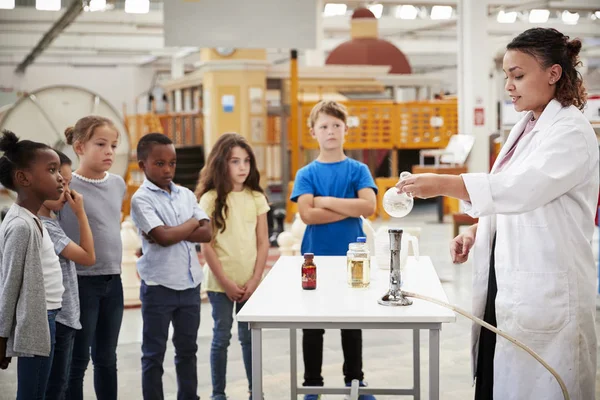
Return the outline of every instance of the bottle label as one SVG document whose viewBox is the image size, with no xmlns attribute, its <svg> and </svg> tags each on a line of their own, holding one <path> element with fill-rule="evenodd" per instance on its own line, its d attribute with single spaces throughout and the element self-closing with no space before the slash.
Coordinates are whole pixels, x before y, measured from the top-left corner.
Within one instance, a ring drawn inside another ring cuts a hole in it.
<svg viewBox="0 0 600 400">
<path fill-rule="evenodd" d="M 305 268 L 303 269 L 302 278 L 302 287 L 306 289 L 314 289 L 316 286 L 316 268 L 312 267 L 314 268 Z"/>
</svg>

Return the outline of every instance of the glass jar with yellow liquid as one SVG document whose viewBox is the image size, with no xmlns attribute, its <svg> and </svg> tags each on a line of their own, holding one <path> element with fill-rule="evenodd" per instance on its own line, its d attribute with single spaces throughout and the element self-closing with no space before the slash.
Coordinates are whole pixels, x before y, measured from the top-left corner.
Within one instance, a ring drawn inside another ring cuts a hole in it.
<svg viewBox="0 0 600 400">
<path fill-rule="evenodd" d="M 358 237 L 356 243 L 350 243 L 348 252 L 347 253 L 347 281 L 349 286 L 353 288 L 364 288 L 369 286 L 370 282 L 370 255 L 366 241 L 366 237 Z"/>
</svg>

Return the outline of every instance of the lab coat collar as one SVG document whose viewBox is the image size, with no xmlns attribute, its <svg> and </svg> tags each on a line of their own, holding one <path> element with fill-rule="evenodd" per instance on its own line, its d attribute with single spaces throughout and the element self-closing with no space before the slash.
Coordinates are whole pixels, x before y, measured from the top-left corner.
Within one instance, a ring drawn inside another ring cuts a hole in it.
<svg viewBox="0 0 600 400">
<path fill-rule="evenodd" d="M 560 102 L 554 99 L 548 103 L 531 132 L 532 134 L 538 131 L 542 131 L 552 123 L 558 113 L 563 107 Z M 533 114 L 531 111 L 526 114 L 530 117 L 527 119 L 526 117 L 525 121 L 529 121 Z"/>
<path fill-rule="evenodd" d="M 525 115 L 512 129 L 506 141 L 506 142 L 496 160 L 492 169 L 494 173 L 499 160 L 502 160 L 508 151 L 510 150 L 521 135 L 524 130 L 526 125 L 531 119 L 533 115 L 533 111 L 528 111 Z M 533 134 L 544 129 L 550 125 L 558 113 L 563 107 L 555 98 L 548 103 L 531 132 L 529 134 Z"/>
</svg>

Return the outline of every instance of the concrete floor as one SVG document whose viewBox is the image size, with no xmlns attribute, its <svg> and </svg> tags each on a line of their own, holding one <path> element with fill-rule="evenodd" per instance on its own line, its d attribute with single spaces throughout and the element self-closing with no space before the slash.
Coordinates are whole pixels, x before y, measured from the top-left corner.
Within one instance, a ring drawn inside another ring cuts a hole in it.
<svg viewBox="0 0 600 400">
<path fill-rule="evenodd" d="M 415 207 L 412 213 L 404 219 L 387 224 L 409 227 L 421 226 L 420 254 L 431 256 L 450 302 L 467 310 L 471 309 L 471 262 L 458 266 L 451 263 L 448 251 L 448 244 L 452 234 L 451 223 L 440 224 L 436 222 L 435 207 L 431 204 L 423 204 Z M 380 387 L 410 387 L 412 383 L 412 332 L 382 331 L 363 331 L 363 347 L 364 369 L 368 383 Z M 462 400 L 471 399 L 473 395 L 469 350 L 470 321 L 458 315 L 456 323 L 445 325 L 441 334 L 440 377 L 441 398 L 445 400 Z M 131 400 L 142 398 L 140 365 L 142 320 L 139 309 L 132 309 L 125 312 L 118 349 L 119 385 L 120 398 Z M 271 400 L 289 399 L 289 340 L 288 331 L 264 331 L 264 397 Z M 212 325 L 210 304 L 204 302 L 202 309 L 198 357 L 199 393 L 202 399 L 210 399 L 211 386 L 209 356 Z M 231 400 L 247 399 L 247 385 L 236 331 L 234 332 L 229 354 L 227 393 Z M 325 385 L 342 385 L 342 355 L 339 331 L 332 331 L 325 335 L 323 375 L 325 379 Z M 176 380 L 173 359 L 173 347 L 169 345 L 165 361 L 165 374 L 163 380 L 166 399 L 176 399 Z M 15 399 L 16 383 L 16 370 L 14 362 L 9 370 L 0 372 L 0 399 Z M 428 399 L 428 335 L 423 331 L 421 335 L 421 364 L 422 399 Z M 92 374 L 88 372 L 85 382 L 86 398 L 94 398 Z M 301 383 L 303 368 L 299 353 L 298 378 Z M 597 378 L 596 396 L 600 399 L 600 378 Z M 378 399 L 392 399 L 400 396 L 379 396 Z M 328 399 L 342 399 L 344 396 L 324 396 Z M 298 349 L 302 349 L 299 334 Z"/>
</svg>

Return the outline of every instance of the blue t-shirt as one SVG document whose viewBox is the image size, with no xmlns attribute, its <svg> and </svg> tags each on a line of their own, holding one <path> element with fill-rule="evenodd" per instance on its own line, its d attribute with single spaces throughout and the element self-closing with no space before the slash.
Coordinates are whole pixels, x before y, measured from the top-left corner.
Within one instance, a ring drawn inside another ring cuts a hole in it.
<svg viewBox="0 0 600 400">
<path fill-rule="evenodd" d="M 297 172 L 291 197 L 292 201 L 296 202 L 301 195 L 311 194 L 315 197 L 324 196 L 353 199 L 358 197 L 358 191 L 365 188 L 372 188 L 377 194 L 377 189 L 367 165 L 350 158 L 346 158 L 342 161 L 331 163 L 323 163 L 315 160 L 301 169 Z M 343 220 L 328 224 L 308 225 L 305 232 L 301 248 L 301 254 L 309 252 L 319 255 L 326 255 L 335 256 L 346 255 L 349 243 L 356 242 L 357 236 L 364 236 L 361 219 L 349 217 Z"/>
</svg>

